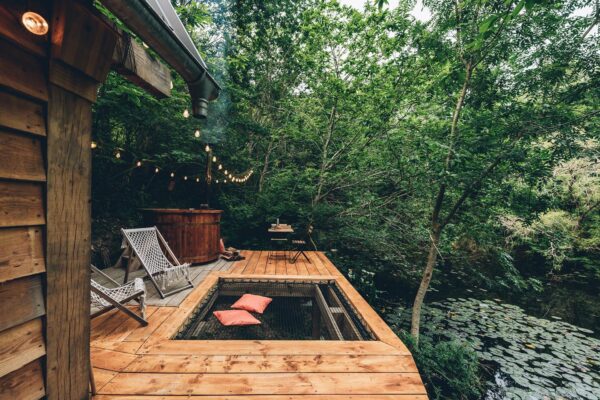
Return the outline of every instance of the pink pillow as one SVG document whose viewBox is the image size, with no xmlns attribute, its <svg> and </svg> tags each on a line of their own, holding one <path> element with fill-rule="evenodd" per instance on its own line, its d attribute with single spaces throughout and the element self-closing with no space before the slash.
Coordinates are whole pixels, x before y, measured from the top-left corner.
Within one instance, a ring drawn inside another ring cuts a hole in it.
<svg viewBox="0 0 600 400">
<path fill-rule="evenodd" d="M 271 298 L 250 294 L 245 294 L 232 305 L 231 308 L 244 310 L 258 313 L 262 314 L 267 307 L 272 301 Z"/>
<path fill-rule="evenodd" d="M 221 238 L 219 242 L 219 251 L 221 254 L 225 253 L 225 248 L 223 239 Z"/>
<path fill-rule="evenodd" d="M 236 326 L 257 325 L 262 323 L 254 317 L 248 312 L 243 310 L 226 310 L 224 311 L 214 311 L 213 313 L 222 325 L 227 326 Z"/>
</svg>

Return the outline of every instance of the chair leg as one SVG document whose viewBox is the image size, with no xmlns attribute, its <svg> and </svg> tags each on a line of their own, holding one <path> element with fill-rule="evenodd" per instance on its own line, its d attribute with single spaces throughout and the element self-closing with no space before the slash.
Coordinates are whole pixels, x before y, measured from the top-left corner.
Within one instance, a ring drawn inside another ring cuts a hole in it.
<svg viewBox="0 0 600 400">
<path fill-rule="evenodd" d="M 300 252 L 306 259 L 310 264 L 311 262 L 304 250 L 300 250 Z"/>
</svg>

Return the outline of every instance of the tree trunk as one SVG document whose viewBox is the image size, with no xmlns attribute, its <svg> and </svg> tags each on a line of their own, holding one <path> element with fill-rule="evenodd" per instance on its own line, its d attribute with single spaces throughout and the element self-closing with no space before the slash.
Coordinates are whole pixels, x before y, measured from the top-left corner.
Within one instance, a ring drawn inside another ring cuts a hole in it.
<svg viewBox="0 0 600 400">
<path fill-rule="evenodd" d="M 441 227 L 434 227 L 431 233 L 431 240 L 425 269 L 423 273 L 422 279 L 413 304 L 411 324 L 411 334 L 414 338 L 418 346 L 419 339 L 421 310 L 424 299 L 431 281 L 434 268 L 437 260 L 438 252 L 438 248 L 441 232 Z"/>
</svg>

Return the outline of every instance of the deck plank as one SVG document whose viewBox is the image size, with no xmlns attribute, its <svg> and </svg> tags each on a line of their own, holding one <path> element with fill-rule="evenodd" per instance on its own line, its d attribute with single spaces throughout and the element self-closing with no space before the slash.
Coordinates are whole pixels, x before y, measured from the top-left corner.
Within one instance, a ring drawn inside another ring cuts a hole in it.
<svg viewBox="0 0 600 400">
<path fill-rule="evenodd" d="M 234 373 L 222 374 L 173 374 L 151 373 L 120 373 L 111 380 L 101 389 L 104 394 L 120 394 L 124 393 L 139 394 L 182 395 L 222 395 L 243 394 L 250 395 L 283 394 L 323 395 L 331 394 L 426 394 L 418 373 L 364 373 L 352 374 L 351 380 L 345 373 L 284 373 L 238 374 Z"/>
<path fill-rule="evenodd" d="M 141 355 L 131 362 L 122 370 L 126 372 L 179 373 L 225 373 L 304 372 L 352 373 L 363 372 L 417 372 L 416 366 L 411 356 L 407 355 L 313 355 L 306 356 L 295 355 L 268 355 L 201 356 L 179 355 Z"/>
<path fill-rule="evenodd" d="M 333 395 L 312 395 L 308 397 L 304 395 L 252 395 L 248 396 L 244 395 L 220 396 L 206 396 L 202 395 L 198 396 L 191 395 L 179 396 L 129 395 L 99 395 L 94 397 L 95 400 L 187 400 L 191 399 L 202 400 L 306 400 L 307 398 L 311 400 L 428 400 L 428 396 L 424 394 L 423 395 L 405 394 L 383 395 L 376 394 L 360 395 Z"/>
</svg>

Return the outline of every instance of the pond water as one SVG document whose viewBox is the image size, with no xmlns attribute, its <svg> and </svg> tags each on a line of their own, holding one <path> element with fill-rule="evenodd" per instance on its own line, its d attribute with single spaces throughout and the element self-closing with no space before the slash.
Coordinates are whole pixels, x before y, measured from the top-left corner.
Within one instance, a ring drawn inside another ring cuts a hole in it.
<svg viewBox="0 0 600 400">
<path fill-rule="evenodd" d="M 484 300 L 472 298 L 450 298 L 440 301 L 435 301 L 424 306 L 422 318 L 422 334 L 437 339 L 448 340 L 452 339 L 467 343 L 475 349 L 482 363 L 491 373 L 487 390 L 483 398 L 487 400 L 512 399 L 532 400 L 559 399 L 573 400 L 578 399 L 600 400 L 600 340 L 594 337 L 591 330 L 573 325 L 556 318 L 540 318 L 529 315 L 519 306 L 504 303 L 500 299 Z M 402 329 L 407 329 L 410 321 L 410 310 L 400 307 L 386 311 L 386 320 Z"/>
</svg>

